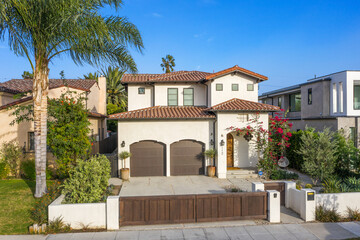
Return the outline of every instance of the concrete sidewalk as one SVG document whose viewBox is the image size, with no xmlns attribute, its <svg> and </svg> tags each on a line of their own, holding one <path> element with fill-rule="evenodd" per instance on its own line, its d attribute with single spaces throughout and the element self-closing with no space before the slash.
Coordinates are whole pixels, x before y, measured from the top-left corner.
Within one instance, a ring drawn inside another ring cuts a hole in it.
<svg viewBox="0 0 360 240">
<path fill-rule="evenodd" d="M 140 239 L 149 240 L 167 239 L 186 240 L 204 239 L 205 240 L 239 239 L 284 240 L 293 240 L 332 239 L 339 239 L 360 238 L 360 222 L 330 223 L 315 223 L 293 224 L 277 224 L 255 225 L 255 222 L 247 221 L 236 221 L 223 223 L 219 222 L 216 228 L 214 223 L 210 223 L 186 225 L 182 227 L 173 227 L 179 225 L 163 225 L 153 226 L 154 230 L 149 226 L 141 228 L 142 226 L 122 228 L 125 230 L 110 232 L 72 233 L 66 234 L 59 234 L 44 236 L 34 235 L 0 236 L 0 240 L 78 240 L 120 240 L 124 239 L 129 240 L 136 240 Z M 242 227 L 241 224 L 247 224 Z"/>
</svg>

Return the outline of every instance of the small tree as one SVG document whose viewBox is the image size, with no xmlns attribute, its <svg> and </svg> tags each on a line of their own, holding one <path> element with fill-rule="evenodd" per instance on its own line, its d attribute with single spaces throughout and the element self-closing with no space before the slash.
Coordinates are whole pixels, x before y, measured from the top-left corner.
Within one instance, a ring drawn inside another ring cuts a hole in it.
<svg viewBox="0 0 360 240">
<path fill-rule="evenodd" d="M 120 159 L 122 159 L 124 162 L 124 168 L 126 168 L 126 159 L 132 156 L 132 155 L 131 153 L 126 151 L 122 151 L 119 155 Z"/>
<path fill-rule="evenodd" d="M 215 166 L 215 158 L 217 154 L 217 153 L 216 149 L 211 148 L 211 149 L 206 150 L 204 153 L 204 154 L 207 158 L 211 159 L 213 163 L 212 166 Z"/>
<path fill-rule="evenodd" d="M 20 165 L 23 153 L 22 149 L 16 141 L 12 141 L 8 142 L 4 142 L 0 150 L 1 160 L 8 165 L 12 174 L 13 175 L 17 178 L 21 177 L 20 176 Z"/>
<path fill-rule="evenodd" d="M 322 181 L 329 177 L 334 173 L 337 147 L 337 141 L 332 141 L 334 134 L 329 128 L 325 128 L 323 132 L 319 132 L 316 134 L 314 134 L 314 130 L 310 131 L 307 128 L 305 132 L 301 137 L 302 143 L 299 152 L 303 157 L 304 161 L 303 166 L 303 170 L 311 176 L 315 185 L 319 180 Z"/>
<path fill-rule="evenodd" d="M 73 96 L 71 92 L 64 93 L 57 99 L 50 99 L 49 102 L 48 136 L 48 145 L 53 153 L 56 157 L 59 168 L 59 175 L 62 177 L 67 177 L 69 170 L 76 165 L 76 160 L 80 158 L 88 159 L 91 149 L 91 141 L 89 137 L 90 132 L 88 116 L 87 111 L 84 105 L 84 98 L 80 96 Z"/>
</svg>

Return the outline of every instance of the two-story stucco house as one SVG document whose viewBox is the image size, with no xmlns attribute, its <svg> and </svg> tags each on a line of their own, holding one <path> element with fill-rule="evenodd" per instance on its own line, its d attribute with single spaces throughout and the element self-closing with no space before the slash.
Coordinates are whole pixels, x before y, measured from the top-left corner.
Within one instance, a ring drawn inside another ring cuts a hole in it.
<svg viewBox="0 0 360 240">
<path fill-rule="evenodd" d="M 119 113 L 109 116 L 113 119 L 118 119 L 118 151 L 128 151 L 133 154 L 126 164 L 130 169 L 130 176 L 166 176 L 206 174 L 206 167 L 212 163 L 205 159 L 203 153 L 206 149 L 215 148 L 218 152 L 216 159 L 217 177 L 222 178 L 226 177 L 228 167 L 235 167 L 244 168 L 256 166 L 258 157 L 253 145 L 229 130 L 230 126 L 245 127 L 250 124 L 249 120 L 258 112 L 265 129 L 268 125 L 268 112 L 277 111 L 277 107 L 270 105 L 258 103 L 258 84 L 268 79 L 264 76 L 236 66 L 219 72 L 211 73 L 196 71 L 180 71 L 163 74 L 125 74 L 121 82 L 127 86 L 128 96 L 128 112 Z M 123 167 L 124 163 L 120 162 L 119 167 Z"/>
<path fill-rule="evenodd" d="M 263 93 L 259 98 L 263 103 L 272 104 L 289 111 L 288 116 L 293 125 L 294 130 L 300 129 L 304 130 L 306 126 L 315 128 L 322 131 L 325 127 L 329 127 L 334 130 L 344 129 L 359 147 L 359 141 L 358 137 L 359 133 L 360 113 L 360 71 L 343 71 L 308 80 L 304 83 L 284 88 L 269 92 Z"/>
<path fill-rule="evenodd" d="M 28 105 L 33 103 L 32 97 L 30 93 L 33 83 L 32 79 L 13 79 L 0 84 L 0 147 L 3 142 L 16 141 L 23 147 L 24 151 L 30 154 L 34 152 L 34 123 L 25 121 L 14 125 L 9 124 L 16 118 L 10 114 L 15 110 L 8 108 L 15 105 Z M 50 79 L 48 97 L 51 98 L 58 98 L 64 93 L 69 90 L 77 94 L 81 94 L 87 98 L 86 103 L 85 103 L 88 110 L 88 117 L 90 122 L 91 136 L 97 141 L 103 140 L 107 136 L 106 121 L 106 77 L 99 77 L 98 81 L 94 80 L 80 79 Z M 19 99 L 14 98 L 14 96 L 21 93 L 26 95 Z M 94 153 L 98 150 L 94 149 Z"/>
</svg>

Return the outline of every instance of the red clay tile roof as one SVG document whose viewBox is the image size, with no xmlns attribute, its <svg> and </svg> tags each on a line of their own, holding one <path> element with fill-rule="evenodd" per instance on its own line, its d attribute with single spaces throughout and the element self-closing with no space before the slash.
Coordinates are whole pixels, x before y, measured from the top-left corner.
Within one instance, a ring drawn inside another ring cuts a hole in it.
<svg viewBox="0 0 360 240">
<path fill-rule="evenodd" d="M 145 83 L 166 82 L 199 82 L 205 79 L 206 76 L 210 74 L 210 73 L 198 71 L 175 71 L 175 72 L 160 74 L 124 74 L 122 79 L 122 83 L 126 84 L 129 83 Z"/>
<path fill-rule="evenodd" d="M 197 82 L 206 81 L 216 77 L 224 75 L 235 71 L 243 73 L 262 80 L 267 80 L 268 78 L 264 76 L 240 67 L 236 66 L 214 73 L 203 72 L 199 71 L 177 71 L 169 73 L 159 74 L 124 74 L 122 78 L 122 83 L 126 84 L 131 83 L 146 83 L 167 82 Z"/>
<path fill-rule="evenodd" d="M 280 109 L 279 107 L 267 104 L 249 101 L 236 98 L 232 99 L 216 105 L 207 109 L 209 111 L 258 111 L 263 112 L 263 111 L 267 112 L 272 111 L 279 111 Z"/>
<path fill-rule="evenodd" d="M 0 106 L 0 110 L 2 110 L 13 106 L 18 104 L 32 100 L 33 97 L 31 96 L 27 97 L 26 97 L 15 101 L 4 105 Z"/>
<path fill-rule="evenodd" d="M 211 119 L 216 117 L 213 113 L 205 111 L 206 107 L 186 106 L 157 106 L 141 109 L 120 113 L 110 115 L 109 117 L 113 119 L 120 119 L 118 120 L 125 119 L 190 119 Z"/>
<path fill-rule="evenodd" d="M 261 80 L 268 80 L 268 77 L 264 76 L 246 69 L 240 67 L 236 65 L 235 66 L 218 72 L 211 74 L 206 76 L 206 80 L 209 80 L 216 77 L 221 76 L 228 73 L 236 71 L 238 71 L 245 74 L 249 75 L 253 77 L 258 78 Z"/>
<path fill-rule="evenodd" d="M 96 80 L 78 79 L 64 79 L 66 80 L 58 79 L 49 79 L 49 88 L 51 89 L 60 87 L 67 86 L 71 88 L 77 89 L 85 91 L 90 91 L 90 89 L 96 82 Z M 15 94 L 17 93 L 28 92 L 32 91 L 33 83 L 32 79 L 13 79 L 6 82 L 0 83 L 0 91 L 5 92 L 13 93 Z"/>
</svg>

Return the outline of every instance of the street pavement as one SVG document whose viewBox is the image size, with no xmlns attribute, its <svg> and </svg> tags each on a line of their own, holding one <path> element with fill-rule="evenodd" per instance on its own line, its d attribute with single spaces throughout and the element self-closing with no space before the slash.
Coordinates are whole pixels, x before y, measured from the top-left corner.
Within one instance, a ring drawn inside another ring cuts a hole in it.
<svg viewBox="0 0 360 240">
<path fill-rule="evenodd" d="M 243 226 L 238 222 L 234 222 L 233 227 L 230 221 L 225 224 L 218 223 L 219 227 L 215 227 L 214 223 L 209 225 L 205 224 L 196 224 L 179 226 L 175 227 L 170 225 L 159 225 L 152 228 L 149 226 L 143 227 L 139 226 L 122 228 L 124 230 L 108 232 L 94 232 L 78 233 L 56 234 L 46 236 L 38 235 L 34 235 L 0 236 L 0 240 L 92 240 L 136 240 L 140 239 L 149 240 L 202 240 L 230 240 L 234 239 L 255 240 L 288 240 L 337 239 L 347 239 L 360 238 L 360 222 L 326 223 L 279 224 L 265 224 L 257 225 L 253 222 L 247 220 Z"/>
</svg>

